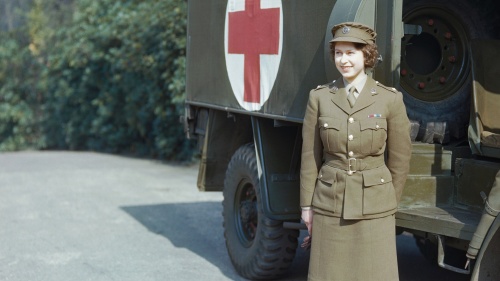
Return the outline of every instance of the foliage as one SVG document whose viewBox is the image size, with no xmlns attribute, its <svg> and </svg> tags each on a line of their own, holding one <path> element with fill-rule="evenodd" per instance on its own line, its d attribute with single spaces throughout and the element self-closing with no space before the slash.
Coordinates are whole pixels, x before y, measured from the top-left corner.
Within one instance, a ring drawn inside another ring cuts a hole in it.
<svg viewBox="0 0 500 281">
<path fill-rule="evenodd" d="M 12 34 L 0 34 L 0 39 L 2 43 L 0 46 L 0 151 L 39 148 L 44 147 L 44 139 L 40 131 L 40 119 L 39 98 L 36 86 L 38 75 L 42 66 L 37 60 L 32 57 L 28 49 L 21 46 L 22 42 L 13 38 Z"/>
<path fill-rule="evenodd" d="M 185 160 L 191 158 L 193 144 L 185 139 L 182 126 L 179 122 L 179 116 L 183 114 L 183 104 L 185 88 L 186 1 L 172 0 L 152 0 L 148 1 L 132 0 L 81 0 L 65 6 L 75 5 L 73 17 L 62 19 L 63 26 L 55 27 L 53 17 L 47 17 L 47 6 L 43 7 L 41 0 L 35 0 L 28 16 L 29 43 L 25 49 L 13 43 L 4 56 L 13 56 L 8 53 L 20 49 L 18 56 L 26 56 L 31 65 L 19 65 L 20 77 L 31 76 L 29 85 L 12 80 L 11 85 L 25 85 L 10 92 L 24 103 L 26 121 L 21 122 L 37 141 L 30 143 L 31 147 L 101 151 L 116 153 L 129 153 L 173 160 Z M 27 133 L 15 134 L 11 128 L 10 136 L 23 136 Z M 19 144 L 10 149 L 24 149 Z M 30 74 L 29 67 L 36 75 Z"/>
</svg>

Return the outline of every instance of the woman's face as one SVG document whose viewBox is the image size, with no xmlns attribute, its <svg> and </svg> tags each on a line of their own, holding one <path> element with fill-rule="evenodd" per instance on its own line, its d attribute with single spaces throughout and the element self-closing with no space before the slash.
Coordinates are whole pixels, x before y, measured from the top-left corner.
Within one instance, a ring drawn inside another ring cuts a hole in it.
<svg viewBox="0 0 500 281">
<path fill-rule="evenodd" d="M 337 42 L 335 45 L 335 64 L 338 70 L 341 74 L 348 82 L 352 82 L 360 73 L 364 73 L 365 67 L 363 51 L 356 49 L 354 43 L 348 42 Z"/>
</svg>

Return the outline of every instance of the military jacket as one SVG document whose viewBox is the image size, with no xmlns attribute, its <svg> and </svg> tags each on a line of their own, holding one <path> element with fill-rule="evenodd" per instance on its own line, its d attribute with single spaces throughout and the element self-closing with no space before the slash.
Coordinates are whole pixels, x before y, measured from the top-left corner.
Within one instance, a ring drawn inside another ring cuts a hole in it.
<svg viewBox="0 0 500 281">
<path fill-rule="evenodd" d="M 352 109 L 346 98 L 347 94 L 342 79 L 319 87 L 311 91 L 304 119 L 302 132 L 303 140 L 300 179 L 301 190 L 300 195 L 300 206 L 312 206 L 315 211 L 327 215 L 342 217 L 346 219 L 364 219 L 381 217 L 395 213 L 407 176 L 411 154 L 410 125 L 401 93 L 392 88 L 387 87 L 368 77 L 365 85 Z"/>
</svg>

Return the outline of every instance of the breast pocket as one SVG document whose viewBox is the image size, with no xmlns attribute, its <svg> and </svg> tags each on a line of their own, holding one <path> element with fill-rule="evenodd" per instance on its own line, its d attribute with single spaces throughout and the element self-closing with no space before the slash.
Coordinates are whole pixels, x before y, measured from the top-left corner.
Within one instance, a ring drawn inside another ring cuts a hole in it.
<svg viewBox="0 0 500 281">
<path fill-rule="evenodd" d="M 392 182 L 392 177 L 390 172 L 386 166 L 383 166 L 378 168 L 363 171 L 363 215 L 368 215 L 386 212 L 396 209 L 397 205 L 397 200 L 395 191 Z"/>
<path fill-rule="evenodd" d="M 335 169 L 331 167 L 327 166 L 323 166 L 320 171 L 318 175 L 312 203 L 314 207 L 329 211 L 334 212 L 337 204 L 335 197 L 336 192 L 337 178 L 337 173 Z"/>
<path fill-rule="evenodd" d="M 318 124 L 320 132 L 321 139 L 325 150 L 330 152 L 339 150 L 340 146 L 339 142 L 340 138 L 341 120 L 330 117 L 322 116 L 318 118 Z"/>
<path fill-rule="evenodd" d="M 387 122 L 385 118 L 367 118 L 369 119 L 360 120 L 360 131 L 361 129 L 360 138 L 360 151 L 365 154 L 373 154 L 379 152 L 384 147 L 387 137 Z"/>
</svg>

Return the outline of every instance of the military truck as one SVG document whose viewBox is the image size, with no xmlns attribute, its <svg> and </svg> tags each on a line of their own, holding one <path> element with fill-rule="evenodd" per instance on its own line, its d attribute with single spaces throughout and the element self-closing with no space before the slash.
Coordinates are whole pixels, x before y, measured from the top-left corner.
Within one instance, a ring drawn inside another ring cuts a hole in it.
<svg viewBox="0 0 500 281">
<path fill-rule="evenodd" d="M 274 279 L 284 275 L 296 253 L 300 228 L 299 180 L 302 122 L 310 90 L 340 77 L 328 55 L 332 26 L 340 22 L 354 21 L 373 26 L 378 34 L 377 40 L 380 56 L 378 65 L 370 75 L 385 85 L 390 85 L 402 92 L 411 124 L 413 146 L 410 172 L 396 217 L 398 233 L 405 231 L 413 234 L 422 253 L 442 267 L 471 276 L 471 280 L 500 280 L 500 224 L 498 200 L 499 192 L 491 192 L 496 173 L 500 168 L 500 64 L 500 27 L 499 4 L 493 0 L 376 0 L 189 0 L 188 5 L 186 130 L 188 137 L 198 139 L 201 158 L 197 185 L 200 191 L 223 191 L 224 232 L 228 253 L 237 273 L 249 279 Z M 469 265 L 465 254 L 470 244 L 474 245 L 468 253 Z"/>
</svg>

